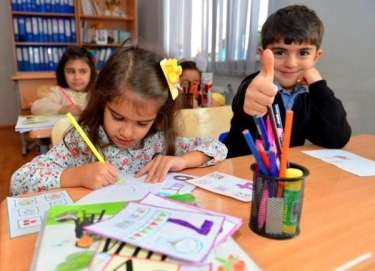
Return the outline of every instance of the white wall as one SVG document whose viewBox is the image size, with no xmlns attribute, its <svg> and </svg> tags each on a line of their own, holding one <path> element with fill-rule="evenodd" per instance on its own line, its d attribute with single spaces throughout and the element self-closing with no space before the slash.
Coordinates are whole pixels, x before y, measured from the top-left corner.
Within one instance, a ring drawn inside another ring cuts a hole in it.
<svg viewBox="0 0 375 271">
<path fill-rule="evenodd" d="M 370 133 L 375 134 L 375 118 L 372 110 L 375 100 L 375 22 L 374 18 L 375 6 L 375 1 L 371 0 L 352 1 L 350 0 L 336 0 L 332 1 L 320 0 L 301 0 L 297 2 L 289 0 L 271 0 L 270 10 L 274 11 L 281 7 L 292 4 L 303 4 L 308 6 L 315 10 L 323 22 L 325 27 L 325 33 L 322 46 L 323 52 L 323 56 L 318 62 L 317 67 L 337 96 L 343 103 L 346 109 L 348 115 L 348 119 L 354 134 Z"/>
<path fill-rule="evenodd" d="M 13 57 L 11 30 L 10 16 L 8 6 L 9 1 L 2 1 L 0 12 L 0 31 L 1 35 L 0 42 L 0 125 L 12 125 L 16 123 L 17 117 L 19 112 L 17 107 L 14 89 L 14 85 L 10 78 L 11 76 L 15 74 L 15 69 Z"/>
</svg>

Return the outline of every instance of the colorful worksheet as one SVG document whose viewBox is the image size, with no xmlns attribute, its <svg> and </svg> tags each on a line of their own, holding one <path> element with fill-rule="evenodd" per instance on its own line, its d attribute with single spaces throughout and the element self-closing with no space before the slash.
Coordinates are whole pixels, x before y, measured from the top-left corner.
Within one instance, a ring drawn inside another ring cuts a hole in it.
<svg viewBox="0 0 375 271">
<path fill-rule="evenodd" d="M 375 176 L 375 161 L 370 160 L 354 154 L 343 150 L 335 149 L 323 149 L 325 150 L 301 151 L 308 155 L 322 160 L 338 167 L 341 169 L 354 174 L 358 176 Z"/>
<path fill-rule="evenodd" d="M 47 129 L 52 129 L 52 128 L 56 123 L 58 121 L 63 118 L 65 118 L 65 114 L 53 114 L 49 115 L 35 115 L 19 116 L 15 127 L 15 131 L 18 132 L 22 133 L 34 130 Z"/>
<path fill-rule="evenodd" d="M 223 215 L 225 218 L 222 228 L 215 242 L 215 246 L 222 242 L 230 236 L 241 226 L 243 222 L 241 218 L 225 214 L 220 213 L 213 211 L 200 207 L 189 204 L 187 204 L 173 200 L 150 193 L 146 197 L 141 200 L 140 203 L 166 208 L 170 208 L 178 210 L 190 211 L 195 212 L 205 213 L 213 215 Z"/>
<path fill-rule="evenodd" d="M 216 193 L 231 197 L 241 201 L 248 202 L 252 200 L 252 196 L 253 182 L 249 180 L 242 179 L 228 174 L 217 172 L 213 172 L 203 176 L 193 179 L 187 180 L 187 182 L 202 188 L 210 191 Z"/>
<path fill-rule="evenodd" d="M 133 202 L 129 202 L 127 206 L 117 214 L 110 218 L 83 228 L 87 231 L 93 234 L 105 237 L 111 238 L 163 254 L 178 259 L 190 262 L 202 262 L 214 246 L 216 240 L 225 219 L 224 215 L 213 215 L 205 213 L 193 212 L 159 207 Z"/>
<path fill-rule="evenodd" d="M 80 199 L 77 203 L 82 204 L 87 204 L 107 202 L 113 202 L 132 201 L 139 200 L 146 196 L 149 192 L 158 193 L 164 196 L 178 193 L 180 194 L 192 192 L 196 186 L 185 181 L 195 178 L 194 176 L 178 173 L 169 173 L 166 179 L 161 183 L 146 183 L 144 182 L 146 175 L 139 178 L 133 177 L 133 174 L 126 174 L 122 173 L 119 181 L 115 184 L 93 191 Z"/>
<path fill-rule="evenodd" d="M 50 207 L 71 204 L 73 203 L 73 201 L 69 194 L 65 191 L 58 191 L 52 192 L 30 197 L 7 197 L 8 215 L 9 230 L 9 234 L 11 238 L 19 236 L 37 232 L 40 230 L 45 213 Z"/>
</svg>

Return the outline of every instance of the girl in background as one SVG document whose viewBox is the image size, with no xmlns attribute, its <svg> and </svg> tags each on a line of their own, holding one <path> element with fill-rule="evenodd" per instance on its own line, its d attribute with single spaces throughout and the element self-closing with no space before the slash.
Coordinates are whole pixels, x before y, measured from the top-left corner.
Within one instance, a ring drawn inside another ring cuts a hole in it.
<svg viewBox="0 0 375 271">
<path fill-rule="evenodd" d="M 85 187 L 91 189 L 96 189 L 112 184 L 118 180 L 120 172 L 134 174 L 136 178 L 147 174 L 145 182 L 160 182 L 164 180 L 168 173 L 194 167 L 207 166 L 212 165 L 226 158 L 227 150 L 225 146 L 217 140 L 209 138 L 187 138 L 178 136 L 175 127 L 175 116 L 179 108 L 177 87 L 181 70 L 176 60 L 163 60 L 163 56 L 139 46 L 132 45 L 117 49 L 105 64 L 93 86 L 90 90 L 88 105 L 79 118 L 78 122 L 83 128 L 91 141 L 103 157 L 106 163 L 97 162 L 94 156 L 87 145 L 75 129 L 68 131 L 63 140 L 52 148 L 48 153 L 39 156 L 16 171 L 11 178 L 11 194 L 16 195 L 62 187 Z"/>
<path fill-rule="evenodd" d="M 71 46 L 66 49 L 56 69 L 56 77 L 58 85 L 50 88 L 44 97 L 35 101 L 31 108 L 31 113 L 36 115 L 45 114 L 64 114 L 69 112 L 73 115 L 79 116 L 87 104 L 87 92 L 88 90 L 95 80 L 97 74 L 93 58 L 90 52 L 83 48 L 75 46 Z"/>
</svg>

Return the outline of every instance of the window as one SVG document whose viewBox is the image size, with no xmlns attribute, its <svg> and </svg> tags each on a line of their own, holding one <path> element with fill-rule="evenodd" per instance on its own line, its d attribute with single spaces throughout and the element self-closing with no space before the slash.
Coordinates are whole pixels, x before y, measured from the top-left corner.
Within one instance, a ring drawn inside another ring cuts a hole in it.
<svg viewBox="0 0 375 271">
<path fill-rule="evenodd" d="M 164 49 L 169 56 L 179 59 L 194 59 L 199 66 L 199 59 L 207 60 L 207 65 L 202 67 L 204 71 L 208 71 L 226 75 L 238 75 L 242 76 L 254 71 L 256 61 L 258 58 L 256 52 L 259 41 L 259 32 L 268 15 L 268 0 L 164 0 L 164 29 L 166 29 L 164 39 Z"/>
</svg>

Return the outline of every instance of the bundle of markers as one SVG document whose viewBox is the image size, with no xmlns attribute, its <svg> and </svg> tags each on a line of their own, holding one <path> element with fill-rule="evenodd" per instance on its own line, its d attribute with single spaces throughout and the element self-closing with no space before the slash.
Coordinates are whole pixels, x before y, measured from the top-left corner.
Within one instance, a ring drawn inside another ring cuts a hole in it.
<svg viewBox="0 0 375 271">
<path fill-rule="evenodd" d="M 255 143 L 251 135 L 248 130 L 244 130 L 243 133 L 246 141 L 255 159 L 261 174 L 273 177 L 285 177 L 285 172 L 287 165 L 290 140 L 292 127 L 293 115 L 293 111 L 286 111 L 285 128 L 283 128 L 277 103 L 274 107 L 268 106 L 268 116 L 265 124 L 263 117 L 255 115 L 254 120 L 261 140 L 256 140 Z"/>
<path fill-rule="evenodd" d="M 254 116 L 254 120 L 257 128 L 260 139 L 254 141 L 248 130 L 243 131 L 244 136 L 253 155 L 256 161 L 255 165 L 251 168 L 255 171 L 254 180 L 255 184 L 254 189 L 250 227 L 256 232 L 265 236 L 279 239 L 290 238 L 299 232 L 299 223 L 302 201 L 301 191 L 303 186 L 302 180 L 304 173 L 307 174 L 307 170 L 302 171 L 295 167 L 304 168 L 291 163 L 294 168 L 287 168 L 288 162 L 288 156 L 292 126 L 293 116 L 293 111 L 286 111 L 285 127 L 283 130 L 278 105 L 272 107 L 268 107 L 268 113 L 265 124 L 263 117 L 258 116 Z"/>
</svg>

